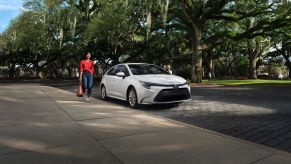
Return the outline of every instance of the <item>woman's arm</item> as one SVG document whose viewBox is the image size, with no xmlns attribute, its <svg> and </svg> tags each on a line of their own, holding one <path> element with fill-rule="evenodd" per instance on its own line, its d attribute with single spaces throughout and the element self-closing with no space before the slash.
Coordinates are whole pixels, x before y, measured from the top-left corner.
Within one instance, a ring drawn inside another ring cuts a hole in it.
<svg viewBox="0 0 291 164">
<path fill-rule="evenodd" d="M 92 60 L 92 64 L 91 69 L 94 74 L 94 62 Z"/>
<path fill-rule="evenodd" d="M 79 79 L 82 80 L 82 76 L 83 72 L 80 72 Z"/>
</svg>

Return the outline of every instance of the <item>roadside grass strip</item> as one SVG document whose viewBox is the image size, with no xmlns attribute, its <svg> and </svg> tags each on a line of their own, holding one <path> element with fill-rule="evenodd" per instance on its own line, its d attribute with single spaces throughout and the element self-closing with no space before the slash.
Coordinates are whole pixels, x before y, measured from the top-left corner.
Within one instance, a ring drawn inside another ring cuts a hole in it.
<svg viewBox="0 0 291 164">
<path fill-rule="evenodd" d="M 203 84 L 210 85 L 227 85 L 231 86 L 246 85 L 291 85 L 291 80 L 213 80 L 209 81 L 207 80 L 203 80 Z"/>
</svg>

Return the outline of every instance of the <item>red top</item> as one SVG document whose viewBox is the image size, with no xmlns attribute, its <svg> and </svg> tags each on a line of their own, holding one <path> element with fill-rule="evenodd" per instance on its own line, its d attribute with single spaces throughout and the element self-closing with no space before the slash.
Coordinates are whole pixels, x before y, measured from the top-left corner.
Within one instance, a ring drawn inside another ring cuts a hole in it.
<svg viewBox="0 0 291 164">
<path fill-rule="evenodd" d="M 89 74 L 93 74 L 94 70 L 94 62 L 92 60 L 86 61 L 88 60 L 81 60 L 80 65 L 80 72 L 87 71 L 91 73 Z"/>
</svg>

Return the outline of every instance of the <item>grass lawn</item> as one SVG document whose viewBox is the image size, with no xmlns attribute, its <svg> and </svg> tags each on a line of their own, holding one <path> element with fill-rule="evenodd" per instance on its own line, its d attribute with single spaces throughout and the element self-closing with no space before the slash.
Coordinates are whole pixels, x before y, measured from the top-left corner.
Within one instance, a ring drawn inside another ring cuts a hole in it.
<svg viewBox="0 0 291 164">
<path fill-rule="evenodd" d="M 211 84 L 228 85 L 291 85 L 291 80 L 213 80 L 209 81 L 207 80 L 203 80 L 203 83 L 206 84 Z"/>
</svg>

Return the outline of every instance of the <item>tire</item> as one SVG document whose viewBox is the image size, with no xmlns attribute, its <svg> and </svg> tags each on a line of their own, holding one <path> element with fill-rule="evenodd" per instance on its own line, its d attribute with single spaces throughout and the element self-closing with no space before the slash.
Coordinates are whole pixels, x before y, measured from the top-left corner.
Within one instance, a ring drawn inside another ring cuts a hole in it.
<svg viewBox="0 0 291 164">
<path fill-rule="evenodd" d="M 132 86 L 129 90 L 127 98 L 129 106 L 134 109 L 138 108 L 138 100 L 135 88 L 133 87 Z"/>
<path fill-rule="evenodd" d="M 103 84 L 101 87 L 101 99 L 103 100 L 107 100 L 108 99 L 105 86 Z"/>
</svg>

